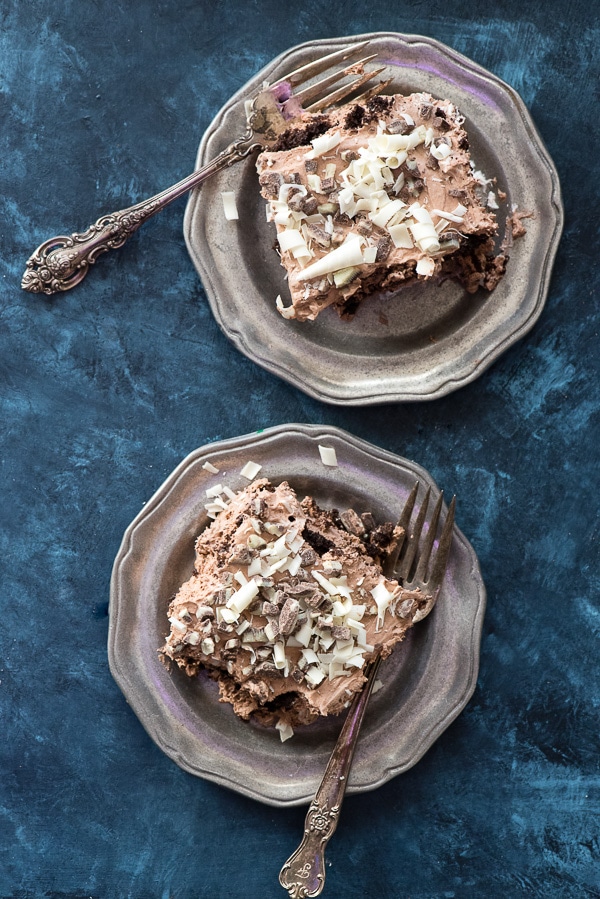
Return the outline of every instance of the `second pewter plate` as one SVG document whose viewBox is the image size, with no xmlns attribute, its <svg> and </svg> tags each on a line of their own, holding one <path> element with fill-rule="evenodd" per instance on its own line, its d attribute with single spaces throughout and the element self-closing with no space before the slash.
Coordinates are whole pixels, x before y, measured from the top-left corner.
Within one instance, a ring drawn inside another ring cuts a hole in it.
<svg viewBox="0 0 600 899">
<path fill-rule="evenodd" d="M 416 479 L 421 483 L 417 506 L 431 485 L 434 503 L 440 493 L 428 473 L 416 464 L 329 426 L 291 424 L 204 446 L 183 460 L 128 527 L 115 561 L 111 583 L 108 653 L 111 671 L 134 712 L 157 745 L 184 770 L 271 805 L 282 806 L 309 802 L 318 786 L 342 724 L 343 716 L 322 719 L 307 727 L 298 728 L 293 738 L 281 744 L 278 732 L 240 720 L 229 705 L 219 702 L 217 684 L 204 674 L 191 678 L 176 668 L 169 673 L 157 655 L 169 629 L 167 612 L 169 601 L 193 570 L 195 537 L 210 523 L 205 507 L 207 489 L 220 482 L 237 491 L 249 483 L 239 473 L 248 460 L 263 465 L 259 475 L 277 484 L 286 479 L 300 496 L 310 494 L 324 508 L 371 510 L 378 521 L 396 520 Z M 416 763 L 466 705 L 475 688 L 486 594 L 475 552 L 459 529 L 455 527 L 446 576 L 438 602 L 429 617 L 412 628 L 379 670 L 382 688 L 370 700 L 350 776 L 349 793 L 373 790 Z M 338 467 L 326 467 L 320 462 L 319 443 L 336 448 Z M 214 475 L 202 467 L 208 460 L 220 470 Z M 460 521 L 460 505 L 469 498 L 459 498 L 457 516 Z"/>
<path fill-rule="evenodd" d="M 441 43 L 425 37 L 392 33 L 375 33 L 300 44 L 275 59 L 235 94 L 214 119 L 200 144 L 197 165 L 203 165 L 245 131 L 244 100 L 253 96 L 265 80 L 271 82 L 304 63 L 358 41 L 370 40 L 369 52 L 378 54 L 377 64 L 387 66 L 379 78 L 392 80 L 385 93 L 430 92 L 435 98 L 451 100 L 465 117 L 473 162 L 508 195 L 501 208 L 533 213 L 525 222 L 527 234 L 514 242 L 505 276 L 493 292 L 470 295 L 451 280 L 439 286 L 416 284 L 390 298 L 371 297 L 364 302 L 351 322 L 341 321 L 333 309 L 328 309 L 314 322 L 299 323 L 283 319 L 274 306 L 278 293 L 288 305 L 284 272 L 274 248 L 275 229 L 265 218 L 265 202 L 260 195 L 254 155 L 214 176 L 189 198 L 184 221 L 184 238 L 204 285 L 215 319 L 237 348 L 252 360 L 317 399 L 337 404 L 362 405 L 385 402 L 427 400 L 443 396 L 478 377 L 495 359 L 533 326 L 544 306 L 563 219 L 558 175 L 524 104 L 516 92 L 497 77 Z M 220 192 L 234 190 L 240 217 L 238 223 L 224 220 Z M 501 237 L 506 214 L 499 213 Z"/>
</svg>

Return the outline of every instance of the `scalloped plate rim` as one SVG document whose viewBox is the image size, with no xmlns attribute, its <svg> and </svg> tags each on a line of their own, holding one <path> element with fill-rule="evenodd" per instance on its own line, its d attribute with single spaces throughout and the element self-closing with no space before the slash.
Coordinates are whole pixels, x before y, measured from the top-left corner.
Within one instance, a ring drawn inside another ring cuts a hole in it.
<svg viewBox="0 0 600 899">
<path fill-rule="evenodd" d="M 338 428 L 319 425 L 288 424 L 266 429 L 262 431 L 208 444 L 189 453 L 163 482 L 126 529 L 114 563 L 111 580 L 108 643 L 108 659 L 111 673 L 140 722 L 157 746 L 182 768 L 190 773 L 234 790 L 253 799 L 275 806 L 299 805 L 310 801 L 314 791 L 312 782 L 308 781 L 304 789 L 298 787 L 287 789 L 283 783 L 278 786 L 244 782 L 240 775 L 227 770 L 226 766 L 220 770 L 190 761 L 177 744 L 177 739 L 166 739 L 153 715 L 148 715 L 139 696 L 139 683 L 134 682 L 139 673 L 132 669 L 128 640 L 123 634 L 126 601 L 120 594 L 120 577 L 131 556 L 139 527 L 151 516 L 156 513 L 177 487 L 190 468 L 204 458 L 221 452 L 243 450 L 254 441 L 269 439 L 292 434 L 313 439 L 334 437 L 356 449 L 406 470 L 428 484 L 436 485 L 430 475 L 418 464 L 375 446 Z M 442 715 L 420 734 L 420 740 L 411 749 L 408 757 L 383 767 L 368 781 L 349 785 L 348 793 L 360 793 L 375 789 L 416 764 L 441 734 L 463 710 L 476 687 L 479 664 L 480 641 L 486 602 L 486 593 L 475 551 L 457 526 L 455 536 L 470 561 L 470 575 L 477 593 L 477 602 L 472 612 L 468 651 L 469 666 L 461 681 L 461 687 Z"/>
<path fill-rule="evenodd" d="M 193 230 L 193 222 L 202 192 L 197 190 L 190 195 L 184 215 L 184 236 L 187 248 L 204 284 L 212 311 L 219 326 L 240 352 L 267 370 L 316 399 L 338 405 L 366 405 L 377 403 L 424 401 L 440 398 L 474 381 L 508 349 L 531 330 L 541 315 L 547 299 L 550 278 L 562 231 L 564 218 L 558 174 L 527 108 L 516 90 L 501 79 L 464 55 L 435 39 L 420 35 L 379 31 L 350 36 L 304 42 L 288 49 L 273 59 L 230 98 L 217 114 L 202 137 L 197 158 L 197 165 L 204 164 L 207 144 L 219 129 L 222 120 L 231 108 L 248 95 L 248 84 L 268 76 L 270 72 L 280 67 L 289 56 L 310 48 L 329 48 L 354 41 L 387 38 L 409 45 L 423 43 L 462 68 L 484 79 L 507 95 L 517 113 L 524 129 L 528 132 L 539 163 L 546 171 L 551 184 L 551 205 L 555 214 L 537 284 L 537 291 L 528 298 L 527 313 L 516 322 L 513 329 L 498 337 L 497 341 L 486 348 L 475 347 L 478 351 L 467 370 L 456 373 L 446 369 L 436 378 L 434 387 L 419 389 L 418 381 L 412 390 L 386 385 L 383 397 L 380 385 L 357 389 L 349 397 L 338 383 L 332 384 L 281 362 L 261 345 L 248 343 L 243 327 L 223 316 L 217 291 L 202 249 L 196 246 Z"/>
</svg>

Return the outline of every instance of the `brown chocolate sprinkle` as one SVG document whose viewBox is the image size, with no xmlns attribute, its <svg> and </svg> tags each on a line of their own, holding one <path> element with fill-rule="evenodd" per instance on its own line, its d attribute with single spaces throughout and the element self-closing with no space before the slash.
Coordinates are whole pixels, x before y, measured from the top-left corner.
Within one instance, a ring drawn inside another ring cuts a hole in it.
<svg viewBox="0 0 600 899">
<path fill-rule="evenodd" d="M 325 248 L 330 246 L 331 242 L 331 235 L 322 227 L 314 223 L 309 223 L 306 227 L 311 239 L 315 241 L 319 246 Z"/>
<path fill-rule="evenodd" d="M 345 641 L 350 640 L 351 636 L 352 636 L 350 628 L 346 626 L 333 626 L 331 629 L 331 633 L 334 638 Z"/>
<path fill-rule="evenodd" d="M 336 189 L 337 185 L 335 179 L 331 177 L 332 178 L 327 178 L 321 179 L 321 193 L 325 194 L 329 194 Z"/>
<path fill-rule="evenodd" d="M 314 590 L 314 583 L 307 581 L 291 583 L 285 587 L 285 592 L 294 596 L 303 595 L 307 593 L 312 593 Z M 316 562 L 316 555 L 315 560 Z"/>
<path fill-rule="evenodd" d="M 341 513 L 340 518 L 342 524 L 348 532 L 356 536 L 363 536 L 366 531 L 364 524 L 358 515 L 353 509 L 350 509 Z"/>
<path fill-rule="evenodd" d="M 367 531 L 373 530 L 376 526 L 375 520 L 373 514 L 370 512 L 366 512 L 361 514 L 361 520 L 365 527 Z"/>
<path fill-rule="evenodd" d="M 304 165 L 305 163 L 305 170 L 307 174 L 313 174 L 317 172 L 318 168 L 318 163 L 317 159 L 306 159 Z"/>
<path fill-rule="evenodd" d="M 279 173 L 271 172 L 264 172 L 259 177 L 259 183 L 268 199 L 276 199 L 278 196 L 280 187 L 283 182 L 283 178 Z"/>
<path fill-rule="evenodd" d="M 409 134 L 413 131 L 415 126 L 410 124 L 403 119 L 391 121 L 387 126 L 387 131 L 391 134 L 396 134 L 405 135 Z"/>
<path fill-rule="evenodd" d="M 320 607 L 323 603 L 326 598 L 325 595 L 315 590 L 310 596 L 303 596 L 303 601 L 312 609 L 316 609 Z"/>
<path fill-rule="evenodd" d="M 419 114 L 423 120 L 427 120 L 432 117 L 433 109 L 432 105 L 427 103 L 422 103 L 419 108 Z"/>
<path fill-rule="evenodd" d="M 392 248 L 392 238 L 388 236 L 384 236 L 380 238 L 377 244 L 377 249 L 376 253 L 375 262 L 380 262 L 385 260 L 389 254 Z"/>
<path fill-rule="evenodd" d="M 280 610 L 278 604 L 265 601 L 262 605 L 261 611 L 264 616 L 278 616 Z"/>
<path fill-rule="evenodd" d="M 298 212 L 302 212 L 304 205 L 304 196 L 298 191 L 293 192 L 291 190 L 288 195 L 287 204 L 289 208 L 293 211 Z"/>
<path fill-rule="evenodd" d="M 297 621 L 300 607 L 299 603 L 296 599 L 289 597 L 285 602 L 279 616 L 279 631 L 282 635 L 286 636 L 292 633 Z"/>
<path fill-rule="evenodd" d="M 301 550 L 300 555 L 303 565 L 308 567 L 314 564 L 317 559 L 317 555 L 313 549 L 309 547 L 305 547 Z"/>
<path fill-rule="evenodd" d="M 363 235 L 367 235 L 371 233 L 373 225 L 370 220 L 363 216 L 357 216 L 355 220 L 356 225 L 356 229 L 359 233 Z"/>
<path fill-rule="evenodd" d="M 318 207 L 318 203 L 317 199 L 313 196 L 307 196 L 303 198 L 302 211 L 307 215 L 313 215 L 317 213 Z"/>
<path fill-rule="evenodd" d="M 229 559 L 229 564 L 236 564 L 249 565 L 256 555 L 249 547 L 237 546 Z"/>
</svg>

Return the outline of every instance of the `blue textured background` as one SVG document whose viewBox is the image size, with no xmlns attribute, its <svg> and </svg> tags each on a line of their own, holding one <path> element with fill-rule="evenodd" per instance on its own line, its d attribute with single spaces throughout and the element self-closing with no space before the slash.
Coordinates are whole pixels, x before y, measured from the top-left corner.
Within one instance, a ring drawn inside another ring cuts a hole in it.
<svg viewBox="0 0 600 899">
<path fill-rule="evenodd" d="M 339 4 L 256 2 L 9 0 L 0 7 L 0 206 L 2 299 L 0 309 L 1 511 L 0 738 L 0 896 L 4 899 L 147 899 L 258 899 L 281 896 L 277 873 L 301 834 L 304 810 L 268 808 L 184 773 L 151 743 L 109 675 L 106 654 L 108 586 L 112 563 L 126 525 L 186 453 L 207 442 L 290 420 L 334 424 L 423 464 L 446 491 L 460 496 L 460 525 L 479 553 L 489 595 L 478 688 L 467 709 L 416 767 L 374 793 L 349 798 L 331 849 L 325 895 L 331 898 L 600 897 L 598 466 L 599 427 L 598 330 L 598 94 L 600 27 L 588 2 L 501 2 L 374 0 Z M 520 91 L 557 165 L 564 190 L 566 225 L 546 308 L 535 329 L 471 386 L 431 404 L 361 409 L 327 408 L 271 376 L 234 351 L 214 322 L 182 240 L 183 200 L 153 221 L 124 250 L 102 261 L 82 286 L 55 299 L 31 297 L 18 288 L 26 257 L 45 237 L 85 227 L 103 212 L 137 201 L 188 173 L 204 128 L 231 94 L 274 56 L 302 40 L 389 29 L 436 37 L 491 70 Z"/>
</svg>

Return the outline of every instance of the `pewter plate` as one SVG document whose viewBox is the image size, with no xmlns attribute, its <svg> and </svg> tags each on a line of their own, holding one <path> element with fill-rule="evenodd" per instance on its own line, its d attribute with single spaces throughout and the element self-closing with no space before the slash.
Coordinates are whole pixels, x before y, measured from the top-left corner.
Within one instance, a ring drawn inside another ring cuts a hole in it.
<svg viewBox="0 0 600 899">
<path fill-rule="evenodd" d="M 200 167 L 245 130 L 243 102 L 262 85 L 321 55 L 358 40 L 369 39 L 386 71 L 379 77 L 393 81 L 386 93 L 430 92 L 436 98 L 452 100 L 465 116 L 473 160 L 508 195 L 503 210 L 516 206 L 534 215 L 526 221 L 527 235 L 514 243 L 506 275 L 494 292 L 470 295 L 450 280 L 439 286 L 417 284 L 390 297 L 374 297 L 363 303 L 352 322 L 342 322 L 333 309 L 327 309 L 315 322 L 295 323 L 281 318 L 274 305 L 278 294 L 289 304 L 284 272 L 274 251 L 275 227 L 265 221 L 265 205 L 259 193 L 254 156 L 218 174 L 189 197 L 183 231 L 189 251 L 202 280 L 216 321 L 235 346 L 249 358 L 317 399 L 337 404 L 362 405 L 385 402 L 425 400 L 443 396 L 478 377 L 497 357 L 531 328 L 543 309 L 563 218 L 558 175 L 522 100 L 512 88 L 470 60 L 430 38 L 390 32 L 309 42 L 283 53 L 250 80 L 220 111 L 201 141 L 197 162 Z M 240 217 L 239 223 L 224 220 L 220 191 L 235 190 Z M 506 211 L 499 214 L 502 235 Z"/>
<path fill-rule="evenodd" d="M 339 716 L 297 730 L 294 737 L 282 744 L 277 731 L 241 721 L 227 704 L 219 703 L 217 685 L 204 674 L 190 679 L 178 669 L 169 673 L 159 660 L 157 652 L 168 632 L 167 607 L 172 596 L 193 571 L 195 537 L 209 522 L 205 509 L 206 489 L 220 482 L 237 491 L 248 483 L 239 473 L 248 459 L 263 465 L 261 474 L 276 484 L 287 479 L 300 495 L 311 493 L 324 508 L 371 510 L 379 521 L 396 519 L 416 478 L 440 495 L 429 474 L 417 465 L 334 428 L 292 424 L 205 446 L 189 455 L 167 479 L 128 528 L 115 561 L 111 584 L 108 654 L 111 671 L 134 712 L 157 745 L 183 769 L 271 805 L 284 806 L 309 802 L 317 787 L 342 724 Z M 485 592 L 475 552 L 459 530 L 455 529 L 447 574 L 438 604 L 429 617 L 413 629 L 379 670 L 383 686 L 370 700 L 349 782 L 350 793 L 372 790 L 413 766 L 464 707 L 476 686 Z M 339 467 L 327 468 L 320 461 L 318 444 L 335 447 Z M 218 475 L 209 474 L 201 465 L 208 460 L 221 469 Z"/>
</svg>

